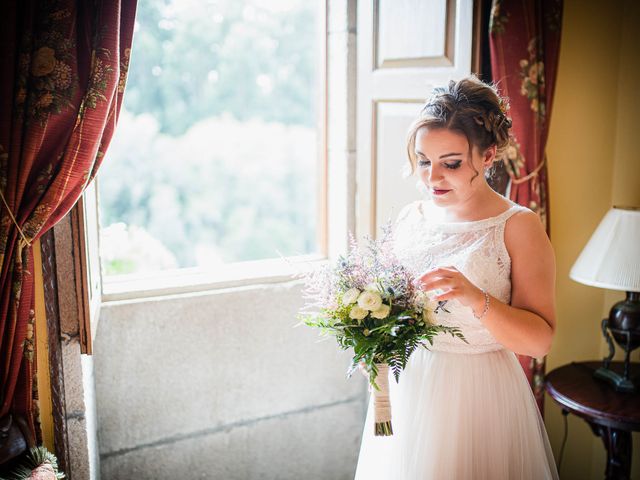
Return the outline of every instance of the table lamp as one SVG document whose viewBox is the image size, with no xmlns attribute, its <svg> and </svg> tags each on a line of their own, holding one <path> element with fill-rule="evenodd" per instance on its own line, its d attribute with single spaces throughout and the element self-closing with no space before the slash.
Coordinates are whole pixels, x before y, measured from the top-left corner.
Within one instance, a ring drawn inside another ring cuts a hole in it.
<svg viewBox="0 0 640 480">
<path fill-rule="evenodd" d="M 605 216 L 578 257 L 570 272 L 570 278 L 576 281 L 587 285 L 626 292 L 626 299 L 613 305 L 608 318 L 601 322 L 602 333 L 609 347 L 609 355 L 603 359 L 603 365 L 594 372 L 595 377 L 605 380 L 613 385 L 616 391 L 627 392 L 639 391 L 640 381 L 630 378 L 630 353 L 640 346 L 640 207 L 618 207 L 614 206 Z M 622 376 L 608 368 L 616 350 L 612 338 L 625 351 L 624 372 Z"/>
</svg>

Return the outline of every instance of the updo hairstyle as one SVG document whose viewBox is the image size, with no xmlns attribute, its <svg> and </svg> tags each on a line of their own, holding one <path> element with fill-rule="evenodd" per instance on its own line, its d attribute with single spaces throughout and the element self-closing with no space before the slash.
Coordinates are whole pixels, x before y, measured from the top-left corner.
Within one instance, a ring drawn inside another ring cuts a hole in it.
<svg viewBox="0 0 640 480">
<path fill-rule="evenodd" d="M 458 81 L 451 80 L 447 87 L 438 87 L 434 89 L 432 95 L 421 111 L 420 115 L 410 128 L 407 141 L 407 150 L 412 174 L 415 170 L 417 161 L 415 151 L 415 145 L 417 133 L 421 128 L 436 129 L 444 128 L 463 134 L 469 143 L 469 152 L 470 156 L 473 147 L 477 147 L 481 153 L 493 145 L 497 147 L 496 160 L 500 160 L 509 143 L 509 130 L 512 124 L 511 120 L 506 114 L 508 107 L 506 101 L 499 96 L 495 87 L 479 80 L 474 74 Z"/>
</svg>

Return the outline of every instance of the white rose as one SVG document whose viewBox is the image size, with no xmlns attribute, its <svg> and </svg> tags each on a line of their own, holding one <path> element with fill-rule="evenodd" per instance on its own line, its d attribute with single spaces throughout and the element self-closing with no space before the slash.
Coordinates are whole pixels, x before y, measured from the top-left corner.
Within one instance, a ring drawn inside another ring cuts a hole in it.
<svg viewBox="0 0 640 480">
<path fill-rule="evenodd" d="M 368 311 L 356 305 L 351 308 L 349 315 L 350 319 L 360 320 L 364 319 L 367 315 Z"/>
<path fill-rule="evenodd" d="M 391 309 L 389 305 L 383 304 L 382 304 L 379 309 L 376 310 L 371 313 L 371 317 L 378 319 L 383 319 L 388 317 Z"/>
<path fill-rule="evenodd" d="M 382 304 L 382 298 L 377 292 L 365 291 L 359 295 L 357 302 L 360 307 L 370 311 L 374 311 L 379 309 Z"/>
<path fill-rule="evenodd" d="M 348 290 L 343 294 L 342 301 L 344 305 L 348 305 L 356 302 L 361 292 L 356 288 L 352 288 Z"/>
<path fill-rule="evenodd" d="M 430 309 L 425 308 L 422 313 L 423 321 L 427 324 L 431 325 L 435 325 L 436 324 L 435 317 L 435 313 Z"/>
</svg>

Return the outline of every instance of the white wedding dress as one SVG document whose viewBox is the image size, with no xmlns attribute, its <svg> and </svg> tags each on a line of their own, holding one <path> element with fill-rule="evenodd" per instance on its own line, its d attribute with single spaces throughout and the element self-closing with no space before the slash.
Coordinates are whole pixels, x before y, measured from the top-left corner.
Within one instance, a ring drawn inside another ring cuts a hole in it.
<svg viewBox="0 0 640 480">
<path fill-rule="evenodd" d="M 462 328 L 468 344 L 448 335 L 437 335 L 430 350 L 419 348 L 411 357 L 397 385 L 391 373 L 389 381 L 394 436 L 374 437 L 372 399 L 369 405 L 355 478 L 362 480 L 539 480 L 559 478 L 545 428 L 526 377 L 514 353 L 504 348 L 473 314 L 471 309 L 452 299 L 446 306 L 447 312 L 438 312 L 438 323 Z M 509 304 L 511 294 L 510 259 L 504 243 L 504 231 L 507 218 L 525 208 L 515 204 L 498 216 L 477 221 L 452 223 L 439 221 L 430 202 L 416 202 L 404 208 L 399 215 L 394 234 L 396 256 L 417 275 L 435 266 L 454 266 L 473 283 L 501 301 Z"/>
</svg>

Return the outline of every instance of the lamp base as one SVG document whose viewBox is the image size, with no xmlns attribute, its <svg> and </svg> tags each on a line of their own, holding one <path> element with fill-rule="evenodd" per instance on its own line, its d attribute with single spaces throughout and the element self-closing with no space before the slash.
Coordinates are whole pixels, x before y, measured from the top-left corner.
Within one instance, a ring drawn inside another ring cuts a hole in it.
<svg viewBox="0 0 640 480">
<path fill-rule="evenodd" d="M 625 377 L 607 368 L 601 367 L 594 372 L 594 377 L 599 379 L 604 380 L 613 385 L 614 389 L 619 392 L 632 393 L 637 391 L 637 386 L 629 379 L 623 378 Z"/>
</svg>

